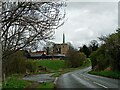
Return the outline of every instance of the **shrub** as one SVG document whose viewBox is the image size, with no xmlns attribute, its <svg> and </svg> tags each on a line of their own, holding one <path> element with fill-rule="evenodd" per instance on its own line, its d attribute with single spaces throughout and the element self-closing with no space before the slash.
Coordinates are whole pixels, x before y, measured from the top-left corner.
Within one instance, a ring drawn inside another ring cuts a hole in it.
<svg viewBox="0 0 120 90">
<path fill-rule="evenodd" d="M 4 73 L 7 75 L 9 75 L 15 73 L 25 73 L 26 69 L 26 58 L 24 56 L 25 52 L 23 51 L 17 51 L 17 52 L 8 56 L 3 59 L 2 64 L 3 68 L 2 66 L 3 72 Z M 8 54 L 11 52 L 7 52 Z"/>
<path fill-rule="evenodd" d="M 81 53 L 73 49 L 72 49 L 70 50 L 69 50 L 66 56 L 67 56 L 66 61 L 66 65 L 67 63 L 68 67 L 77 67 L 81 66 L 86 59 L 86 55 L 83 53 Z"/>
<path fill-rule="evenodd" d="M 36 72 L 37 70 L 37 63 L 32 61 L 27 61 L 26 64 L 26 69 L 30 71 L 31 72 Z"/>
<path fill-rule="evenodd" d="M 92 69 L 96 71 L 100 71 L 105 69 L 110 65 L 110 61 L 111 59 L 107 53 L 106 52 L 105 46 L 104 45 L 102 46 L 96 51 L 91 54 L 90 57 L 92 65 Z"/>
</svg>

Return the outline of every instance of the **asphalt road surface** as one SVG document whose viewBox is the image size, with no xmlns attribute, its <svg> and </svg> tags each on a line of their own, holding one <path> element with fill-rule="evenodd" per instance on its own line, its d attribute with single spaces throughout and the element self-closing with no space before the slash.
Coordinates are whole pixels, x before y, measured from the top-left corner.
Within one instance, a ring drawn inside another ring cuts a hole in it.
<svg viewBox="0 0 120 90">
<path fill-rule="evenodd" d="M 81 70 L 76 70 L 76 71 L 64 74 L 58 78 L 56 82 L 57 88 L 58 89 L 69 88 L 69 90 L 75 88 L 87 89 L 91 89 L 93 90 L 93 89 L 97 90 L 98 89 L 103 89 L 101 90 L 106 89 L 110 89 L 110 88 L 114 89 L 118 89 L 120 90 L 120 80 L 108 78 L 94 75 L 88 74 L 87 72 L 91 70 L 91 67 L 86 68 Z"/>
<path fill-rule="evenodd" d="M 54 73 L 50 74 L 44 74 L 32 75 L 24 77 L 23 80 L 27 80 L 31 81 L 42 82 L 40 83 L 45 82 L 52 82 L 56 79 L 55 78 L 50 76 Z"/>
</svg>

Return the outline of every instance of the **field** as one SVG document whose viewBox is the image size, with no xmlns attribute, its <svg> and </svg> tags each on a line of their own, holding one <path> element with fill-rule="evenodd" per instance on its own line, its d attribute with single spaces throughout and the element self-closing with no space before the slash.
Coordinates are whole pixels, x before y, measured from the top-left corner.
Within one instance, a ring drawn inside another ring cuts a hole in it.
<svg viewBox="0 0 120 90">
<path fill-rule="evenodd" d="M 65 61 L 63 60 L 36 60 L 32 62 L 36 62 L 38 67 L 40 66 L 47 69 L 48 70 L 53 71 L 51 70 L 56 71 L 63 69 L 65 66 Z"/>
</svg>

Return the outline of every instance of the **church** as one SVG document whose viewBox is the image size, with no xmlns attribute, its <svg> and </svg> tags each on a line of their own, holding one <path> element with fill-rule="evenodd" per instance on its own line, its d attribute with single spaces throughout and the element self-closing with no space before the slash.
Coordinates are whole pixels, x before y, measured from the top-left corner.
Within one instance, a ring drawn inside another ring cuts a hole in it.
<svg viewBox="0 0 120 90">
<path fill-rule="evenodd" d="M 63 32 L 63 42 L 60 44 L 54 44 L 53 49 L 53 53 L 54 55 L 58 54 L 61 55 L 65 55 L 69 49 L 69 45 L 66 43 L 65 42 L 65 34 Z"/>
<path fill-rule="evenodd" d="M 62 58 L 64 58 L 66 54 L 69 49 L 69 45 L 66 43 L 65 42 L 65 36 L 63 33 L 63 42 L 60 44 L 54 43 L 54 44 L 50 51 L 50 54 L 46 54 L 46 53 L 47 52 L 43 51 L 29 52 L 29 54 L 28 58 L 35 59 L 47 59 L 56 58 L 54 59 L 59 58 L 57 59 Z"/>
</svg>

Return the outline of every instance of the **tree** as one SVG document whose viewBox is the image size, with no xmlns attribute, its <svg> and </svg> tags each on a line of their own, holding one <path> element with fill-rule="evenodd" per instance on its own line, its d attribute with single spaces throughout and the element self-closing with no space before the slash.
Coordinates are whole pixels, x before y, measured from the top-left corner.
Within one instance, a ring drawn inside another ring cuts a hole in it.
<svg viewBox="0 0 120 90">
<path fill-rule="evenodd" d="M 67 53 L 66 58 L 66 62 L 69 67 L 71 67 L 75 68 L 81 66 L 86 59 L 86 55 L 83 53 L 79 52 L 75 49 L 72 47 L 71 46 Z"/>
<path fill-rule="evenodd" d="M 102 46 L 91 54 L 90 57 L 92 64 L 92 69 L 98 71 L 106 69 L 108 66 L 109 68 L 110 63 L 111 62 L 109 62 L 111 58 L 109 56 L 106 52 L 106 48 L 105 45 L 102 45 Z"/>
<path fill-rule="evenodd" d="M 3 2 L 2 5 L 2 11 L 1 18 L 2 26 L 1 35 L 2 39 L 1 40 L 2 44 L 3 58 L 7 56 L 9 54 L 5 55 L 5 52 L 10 51 L 19 51 L 17 50 L 28 48 L 26 47 L 33 48 L 36 44 L 36 43 L 41 41 L 42 40 L 44 41 L 52 39 L 52 37 L 54 34 L 54 30 L 58 28 L 59 27 L 64 24 L 65 13 L 63 9 L 64 9 L 65 5 L 64 3 L 54 2 Z"/>
<path fill-rule="evenodd" d="M 107 37 L 106 38 L 106 43 L 105 41 L 106 45 L 106 50 L 109 55 L 111 58 L 110 63 L 111 61 L 111 66 L 114 71 L 120 71 L 119 66 L 120 68 L 120 58 L 119 60 L 120 56 L 120 30 L 119 32 L 120 29 L 119 29 L 116 31 L 117 32 L 110 35 Z"/>
<path fill-rule="evenodd" d="M 83 52 L 88 58 L 90 54 L 90 52 L 89 48 L 85 45 L 82 45 L 84 46 L 80 48 L 80 52 Z"/>
<path fill-rule="evenodd" d="M 99 45 L 97 41 L 96 40 L 92 40 L 90 43 L 89 47 L 91 50 L 91 52 L 96 51 L 98 49 L 98 45 Z"/>
<path fill-rule="evenodd" d="M 51 50 L 53 50 L 54 42 L 47 42 L 45 46 L 43 48 L 44 51 L 46 51 L 47 55 L 50 54 L 52 54 L 53 51 Z"/>
<path fill-rule="evenodd" d="M 96 50 L 98 51 L 93 52 L 90 56 L 92 63 L 93 69 L 95 69 L 97 65 L 97 69 L 95 70 L 103 70 L 107 68 L 108 67 L 112 68 L 111 69 L 111 70 L 116 71 L 120 71 L 119 66 L 120 68 L 120 59 L 119 61 L 120 55 L 120 29 L 119 29 L 117 30 L 116 31 L 116 32 L 110 35 L 102 37 L 100 37 L 100 41 L 101 40 L 105 43 L 100 46 L 102 47 L 98 47 L 100 48 Z"/>
</svg>

